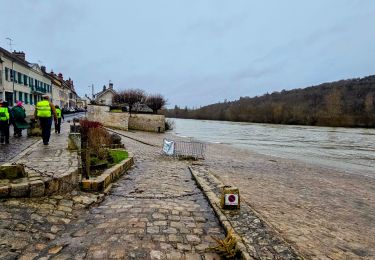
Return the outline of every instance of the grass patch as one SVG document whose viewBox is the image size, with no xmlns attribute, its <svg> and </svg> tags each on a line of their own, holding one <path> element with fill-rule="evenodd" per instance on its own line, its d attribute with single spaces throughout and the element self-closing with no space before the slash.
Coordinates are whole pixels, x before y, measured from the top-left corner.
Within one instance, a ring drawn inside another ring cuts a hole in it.
<svg viewBox="0 0 375 260">
<path fill-rule="evenodd" d="M 110 155 L 113 159 L 113 164 L 112 162 L 111 166 L 120 162 L 123 161 L 123 160 L 128 158 L 128 152 L 123 150 L 109 150 L 109 153 Z"/>
<path fill-rule="evenodd" d="M 124 112 L 120 109 L 113 109 L 111 110 L 109 111 L 111 112 L 116 113 L 120 113 Z"/>
<path fill-rule="evenodd" d="M 99 158 L 95 157 L 91 157 L 90 160 L 90 165 L 98 165 L 108 163 L 108 161 L 106 160 L 100 160 Z"/>
</svg>

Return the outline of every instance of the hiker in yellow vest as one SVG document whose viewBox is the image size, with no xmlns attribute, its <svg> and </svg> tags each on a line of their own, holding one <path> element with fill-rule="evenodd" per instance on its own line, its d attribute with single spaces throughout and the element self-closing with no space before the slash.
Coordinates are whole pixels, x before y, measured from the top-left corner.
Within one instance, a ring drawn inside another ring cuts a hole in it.
<svg viewBox="0 0 375 260">
<path fill-rule="evenodd" d="M 36 106 L 34 115 L 36 119 L 39 119 L 41 130 L 42 128 L 42 132 L 43 144 L 48 146 L 51 133 L 52 119 L 53 116 L 55 122 L 57 122 L 57 116 L 56 111 L 54 106 L 49 100 L 49 96 L 47 95 L 42 95 L 42 100 L 38 102 Z"/>
<path fill-rule="evenodd" d="M 61 119 L 65 120 L 64 119 L 64 117 L 62 111 L 58 105 L 55 106 L 57 117 L 57 123 L 55 120 L 55 133 L 56 133 L 60 134 L 61 128 Z"/>
<path fill-rule="evenodd" d="M 3 144 L 5 140 L 5 144 L 9 144 L 9 129 L 10 115 L 9 111 L 8 104 L 6 101 L 1 101 L 0 106 L 0 144 Z"/>
</svg>

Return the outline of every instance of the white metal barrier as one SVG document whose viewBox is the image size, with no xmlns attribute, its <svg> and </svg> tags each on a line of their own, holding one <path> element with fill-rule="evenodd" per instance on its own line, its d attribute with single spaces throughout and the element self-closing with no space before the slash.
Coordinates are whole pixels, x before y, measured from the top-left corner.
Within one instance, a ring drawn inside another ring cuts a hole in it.
<svg viewBox="0 0 375 260">
<path fill-rule="evenodd" d="M 203 143 L 195 141 L 177 141 L 165 139 L 163 141 L 163 153 L 170 156 L 174 156 L 182 158 L 204 159 L 204 155 L 206 147 L 207 146 Z"/>
</svg>

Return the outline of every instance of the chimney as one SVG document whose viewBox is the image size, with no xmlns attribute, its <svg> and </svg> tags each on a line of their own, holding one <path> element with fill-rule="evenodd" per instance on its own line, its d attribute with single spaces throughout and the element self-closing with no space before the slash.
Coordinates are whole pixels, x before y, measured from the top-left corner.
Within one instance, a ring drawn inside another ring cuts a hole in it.
<svg viewBox="0 0 375 260">
<path fill-rule="evenodd" d="M 25 53 L 23 52 L 19 52 L 15 51 L 14 50 L 13 55 L 24 61 L 26 61 Z"/>
<path fill-rule="evenodd" d="M 63 79 L 63 74 L 61 73 L 58 74 L 58 79 L 62 81 Z"/>
<path fill-rule="evenodd" d="M 54 77 L 57 75 L 52 71 L 54 70 L 51 70 L 50 75 Z"/>
<path fill-rule="evenodd" d="M 46 72 L 46 67 L 45 66 L 41 66 L 41 70 L 44 72 Z"/>
<path fill-rule="evenodd" d="M 106 86 L 104 84 L 103 86 L 103 91 L 107 90 L 106 89 Z"/>
<path fill-rule="evenodd" d="M 113 89 L 113 83 L 111 81 L 109 84 L 109 89 Z"/>
</svg>

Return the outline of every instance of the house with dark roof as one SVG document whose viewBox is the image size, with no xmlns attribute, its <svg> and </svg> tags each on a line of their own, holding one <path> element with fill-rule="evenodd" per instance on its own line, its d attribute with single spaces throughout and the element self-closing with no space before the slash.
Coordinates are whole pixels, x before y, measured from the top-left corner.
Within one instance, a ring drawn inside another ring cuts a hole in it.
<svg viewBox="0 0 375 260">
<path fill-rule="evenodd" d="M 69 78 L 68 80 L 64 80 L 61 72 L 57 75 L 52 72 L 48 73 L 46 71 L 46 67 L 35 63 L 27 62 L 25 52 L 17 51 L 10 52 L 5 49 L 0 47 L 0 98 L 8 101 L 9 105 L 13 106 L 16 101 L 22 101 L 28 115 L 34 114 L 33 113 L 36 103 L 41 100 L 42 95 L 48 95 L 53 103 L 62 107 L 75 107 L 78 96 L 75 91 L 73 81 Z"/>
<path fill-rule="evenodd" d="M 30 63 L 26 60 L 26 56 L 24 52 L 10 52 L 0 47 L 0 99 L 8 101 L 9 105 L 12 106 L 18 101 L 22 101 L 28 115 L 31 115 L 34 111 L 36 103 L 41 100 L 43 94 L 52 97 L 52 85 L 51 78 L 45 74 L 39 65 Z"/>
<path fill-rule="evenodd" d="M 113 83 L 109 83 L 108 88 L 104 85 L 102 91 L 94 95 L 95 102 L 98 104 L 109 105 L 109 106 L 112 105 L 112 101 L 113 97 L 116 93 L 116 92 L 113 88 Z"/>
</svg>

